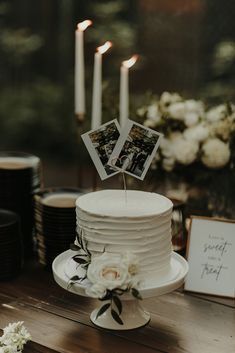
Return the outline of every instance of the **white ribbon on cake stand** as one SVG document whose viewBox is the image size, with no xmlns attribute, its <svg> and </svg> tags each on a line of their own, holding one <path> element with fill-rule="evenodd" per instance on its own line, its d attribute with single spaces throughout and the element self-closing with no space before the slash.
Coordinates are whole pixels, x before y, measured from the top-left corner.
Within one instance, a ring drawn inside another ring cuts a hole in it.
<svg viewBox="0 0 235 353">
<path fill-rule="evenodd" d="M 91 312 L 90 318 L 93 323 L 98 326 L 106 329 L 117 330 L 128 330 L 138 328 L 146 325 L 150 320 L 150 315 L 142 306 L 140 300 L 136 299 L 131 294 L 125 294 L 121 296 L 123 309 L 120 316 L 123 322 L 123 325 L 118 324 L 112 317 L 110 308 L 97 318 L 97 314 L 100 309 L 106 302 L 102 301 L 100 306 Z M 173 291 L 180 287 L 183 284 L 188 271 L 188 263 L 183 257 L 172 251 L 170 266 L 171 266 L 171 275 L 156 281 L 151 276 L 151 280 L 146 280 L 144 284 L 138 289 L 143 299 L 162 295 Z M 74 255 L 74 251 L 70 250 L 67 250 L 56 257 L 53 262 L 52 267 L 54 279 L 61 287 L 75 294 L 83 296 L 88 296 L 86 293 L 86 289 L 89 284 L 88 279 L 80 283 L 75 283 L 70 286 L 70 278 L 78 274 L 77 265 L 72 259 Z"/>
</svg>

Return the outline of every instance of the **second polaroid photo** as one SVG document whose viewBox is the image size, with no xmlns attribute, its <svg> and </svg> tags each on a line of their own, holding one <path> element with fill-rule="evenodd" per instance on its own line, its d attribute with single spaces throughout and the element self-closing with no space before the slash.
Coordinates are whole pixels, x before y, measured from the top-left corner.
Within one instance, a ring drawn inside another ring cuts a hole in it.
<svg viewBox="0 0 235 353">
<path fill-rule="evenodd" d="M 143 180 L 154 157 L 159 146 L 162 135 L 154 130 L 147 128 L 142 125 L 128 119 L 127 123 L 122 130 L 120 137 L 109 159 L 108 163 L 110 166 L 118 168 L 126 173 L 131 175 L 141 180 Z"/>
</svg>

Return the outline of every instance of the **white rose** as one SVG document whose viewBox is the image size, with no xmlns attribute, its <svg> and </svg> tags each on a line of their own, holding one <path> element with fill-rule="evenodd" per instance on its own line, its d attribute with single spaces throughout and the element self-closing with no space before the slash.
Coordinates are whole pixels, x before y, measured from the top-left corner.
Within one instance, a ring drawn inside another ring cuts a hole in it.
<svg viewBox="0 0 235 353">
<path fill-rule="evenodd" d="M 107 290 L 112 290 L 116 288 L 127 289 L 131 277 L 129 271 L 128 273 L 128 268 L 127 264 L 122 262 L 122 256 L 117 254 L 106 253 L 104 252 L 101 256 L 93 257 L 87 271 L 87 277 L 92 284 L 98 284 L 102 286 Z"/>
<path fill-rule="evenodd" d="M 183 137 L 182 133 L 178 131 L 174 131 L 176 132 L 171 132 L 169 135 L 169 139 L 172 143 L 173 142 L 179 139 L 182 139 Z"/>
<path fill-rule="evenodd" d="M 158 105 L 155 103 L 156 104 L 151 104 L 151 105 L 147 107 L 147 115 L 146 113 L 147 118 L 152 120 L 156 123 L 160 122 L 161 118 L 161 115 L 159 111 Z"/>
<path fill-rule="evenodd" d="M 196 112 L 200 115 L 202 115 L 204 111 L 204 105 L 202 101 L 198 101 L 191 99 L 185 101 L 185 106 L 188 111 L 192 111 Z"/>
<path fill-rule="evenodd" d="M 171 104 L 168 108 L 168 113 L 170 117 L 171 118 L 175 120 L 184 120 L 185 112 L 185 104 L 182 102 L 178 102 Z"/>
<path fill-rule="evenodd" d="M 171 140 L 164 137 L 163 137 L 161 141 L 160 146 L 161 152 L 163 156 L 168 158 L 170 157 L 171 159 L 174 155 L 174 151 L 172 149 L 172 142 Z"/>
<path fill-rule="evenodd" d="M 162 166 L 165 171 L 169 172 L 173 170 L 175 165 L 175 158 L 164 158 L 162 162 Z"/>
<path fill-rule="evenodd" d="M 11 323 L 3 329 L 3 334 L 0 338 L 0 343 L 10 347 L 10 346 L 16 349 L 14 352 L 18 350 L 18 351 L 22 351 L 24 344 L 28 342 L 27 341 L 31 339 L 31 336 L 28 331 L 23 325 L 23 321 L 19 321 L 21 322 Z"/>
<path fill-rule="evenodd" d="M 11 333 L 13 334 L 8 334 L 7 333 L 8 337 L 4 339 L 4 344 L 13 346 L 17 347 L 17 349 L 21 351 L 23 349 L 24 345 L 27 341 L 25 338 L 18 333 Z"/>
<path fill-rule="evenodd" d="M 221 168 L 225 166 L 229 161 L 231 153 L 228 145 L 217 138 L 213 138 L 206 141 L 202 147 L 202 153 L 203 151 L 202 160 L 203 164 L 210 168 Z"/>
<path fill-rule="evenodd" d="M 138 257 L 129 251 L 128 251 L 123 254 L 122 262 L 127 266 L 129 274 L 132 276 L 137 274 L 139 271 L 139 262 Z"/>
<path fill-rule="evenodd" d="M 96 298 L 103 298 L 105 296 L 106 292 L 106 288 L 102 285 L 100 283 L 96 283 L 91 286 L 92 287 L 87 287 L 86 289 L 86 293 L 89 297 Z"/>
<path fill-rule="evenodd" d="M 184 165 L 188 165 L 195 161 L 198 153 L 199 147 L 198 143 L 192 140 L 192 141 L 187 140 L 183 138 L 181 139 L 176 139 L 173 143 L 173 148 L 176 160 L 180 163 Z"/>
<path fill-rule="evenodd" d="M 213 108 L 209 110 L 206 114 L 206 119 L 210 122 L 215 122 L 224 119 L 227 115 L 227 109 L 225 105 L 220 105 L 218 106 Z"/>
<path fill-rule="evenodd" d="M 150 119 L 146 119 L 143 124 L 145 126 L 149 128 L 155 128 L 156 126 L 156 122 L 154 120 Z"/>
<path fill-rule="evenodd" d="M 202 142 L 206 140 L 207 139 L 209 135 L 209 131 L 208 126 L 207 126 L 204 124 L 198 124 L 200 125 L 190 127 L 184 130 L 183 137 L 188 140 L 193 140 L 198 142 Z"/>
<path fill-rule="evenodd" d="M 211 135 L 220 137 L 224 140 L 229 140 L 230 136 L 235 129 L 235 124 L 228 119 L 226 119 L 224 120 L 212 123 L 210 126 Z"/>
<path fill-rule="evenodd" d="M 187 112 L 185 113 L 184 122 L 187 127 L 189 127 L 193 126 L 197 124 L 199 120 L 199 116 L 198 113 L 194 112 Z"/>
<path fill-rule="evenodd" d="M 147 108 L 148 107 L 144 106 L 137 109 L 137 114 L 140 116 L 144 116 L 146 112 Z"/>
<path fill-rule="evenodd" d="M 185 103 L 185 114 L 184 121 L 186 126 L 190 127 L 196 125 L 198 122 L 200 117 L 204 116 L 204 106 L 202 102 L 200 101 L 190 100 L 186 100 Z"/>
<path fill-rule="evenodd" d="M 157 152 L 154 157 L 151 164 L 151 168 L 152 170 L 156 170 L 158 166 L 158 163 L 161 159 L 159 152 Z"/>
<path fill-rule="evenodd" d="M 0 347 L 0 353 L 17 353 L 17 352 L 19 353 L 19 351 L 18 351 L 16 346 L 13 346 L 12 345 L 8 346 Z"/>
<path fill-rule="evenodd" d="M 161 96 L 159 101 L 159 105 L 161 112 L 165 113 L 168 112 L 168 107 L 170 104 L 182 101 L 182 97 L 177 93 L 175 93 L 163 92 Z"/>
<path fill-rule="evenodd" d="M 235 117 L 234 106 L 233 108 L 232 106 L 233 110 L 232 114 L 228 117 L 229 121 L 233 123 L 235 121 Z"/>
</svg>

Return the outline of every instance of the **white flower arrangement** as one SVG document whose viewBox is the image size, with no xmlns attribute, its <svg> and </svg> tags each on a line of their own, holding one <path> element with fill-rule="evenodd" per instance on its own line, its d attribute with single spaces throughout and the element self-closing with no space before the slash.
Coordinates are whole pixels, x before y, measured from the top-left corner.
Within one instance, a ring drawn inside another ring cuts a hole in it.
<svg viewBox="0 0 235 353">
<path fill-rule="evenodd" d="M 71 278 L 68 287 L 78 282 L 81 283 L 84 279 L 88 279 L 89 283 L 86 287 L 85 291 L 88 296 L 106 302 L 99 310 L 96 316 L 97 318 L 109 309 L 113 318 L 118 324 L 123 325 L 123 322 L 121 318 L 122 308 L 122 303 L 119 297 L 125 293 L 129 292 L 137 299 L 142 299 L 138 290 L 139 282 L 138 274 L 139 268 L 138 258 L 130 252 L 116 254 L 104 252 L 100 255 L 91 255 L 87 249 L 83 237 L 80 235 L 80 240 L 77 238 L 76 244 L 71 244 L 71 250 L 77 251 L 77 254 L 73 258 L 84 271 L 84 275 L 80 278 L 77 274 Z"/>
<path fill-rule="evenodd" d="M 31 336 L 28 331 L 23 324 L 25 323 L 21 321 L 14 323 L 10 323 L 8 326 L 3 329 L 3 334 L 0 338 L 0 353 L 17 353 L 22 352 L 23 349 L 25 344 L 30 340 L 31 340 Z"/>
<path fill-rule="evenodd" d="M 160 167 L 169 172 L 180 166 L 190 166 L 196 162 L 209 169 L 219 169 L 229 165 L 232 158 L 231 147 L 231 143 L 235 135 L 235 107 L 231 104 L 223 104 L 207 109 L 202 101 L 192 100 L 185 100 L 177 93 L 164 92 L 159 99 L 152 100 L 149 105 L 143 106 L 137 110 L 137 114 L 143 121 L 145 126 L 152 128 L 163 133 L 164 137 L 159 148 L 159 151 L 151 167 L 155 169 Z"/>
</svg>

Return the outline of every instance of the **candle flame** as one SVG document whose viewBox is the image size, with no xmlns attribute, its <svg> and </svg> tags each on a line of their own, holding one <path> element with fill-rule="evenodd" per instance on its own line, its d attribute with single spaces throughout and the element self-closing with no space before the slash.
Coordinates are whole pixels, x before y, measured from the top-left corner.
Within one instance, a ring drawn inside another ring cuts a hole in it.
<svg viewBox="0 0 235 353">
<path fill-rule="evenodd" d="M 104 54 L 112 45 L 112 42 L 108 41 L 105 43 L 105 44 L 97 48 L 97 50 L 100 54 Z"/>
<path fill-rule="evenodd" d="M 134 55 L 128 60 L 126 60 L 122 62 L 123 66 L 126 66 L 124 67 L 129 68 L 133 66 L 137 60 L 138 59 L 138 55 Z"/>
<path fill-rule="evenodd" d="M 90 20 L 85 20 L 85 21 L 78 23 L 77 26 L 78 30 L 83 31 L 85 31 L 87 27 L 90 27 L 88 26 L 92 25 L 92 21 Z"/>
</svg>

